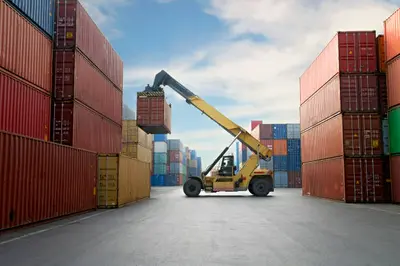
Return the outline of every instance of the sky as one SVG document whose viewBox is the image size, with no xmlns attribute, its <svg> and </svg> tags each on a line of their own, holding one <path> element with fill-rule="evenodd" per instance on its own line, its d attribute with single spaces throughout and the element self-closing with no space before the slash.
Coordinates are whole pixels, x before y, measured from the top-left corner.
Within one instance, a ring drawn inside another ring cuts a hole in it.
<svg viewBox="0 0 400 266">
<path fill-rule="evenodd" d="M 248 129 L 251 120 L 261 120 L 265 123 L 299 123 L 299 78 L 337 31 L 356 30 L 376 30 L 378 34 L 383 32 L 383 22 L 400 6 L 400 0 L 279 0 L 87 0 L 83 0 L 84 6 L 114 47 L 124 62 L 124 104 L 136 111 L 136 93 L 144 89 L 145 85 L 152 83 L 155 76 L 162 68 L 179 81 L 242 127 Z M 180 138 L 184 145 L 196 150 L 203 161 L 203 166 L 209 164 L 232 139 L 230 135 L 171 90 L 166 89 L 167 101 L 172 104 L 172 133 L 169 138 Z"/>
</svg>

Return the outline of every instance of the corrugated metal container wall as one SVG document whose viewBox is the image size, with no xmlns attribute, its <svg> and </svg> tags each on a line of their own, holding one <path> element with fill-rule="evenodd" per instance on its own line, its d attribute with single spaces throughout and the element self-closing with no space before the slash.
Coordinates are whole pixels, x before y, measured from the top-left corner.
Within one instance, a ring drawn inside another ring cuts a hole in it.
<svg viewBox="0 0 400 266">
<path fill-rule="evenodd" d="M 55 79 L 54 96 L 56 100 L 62 100 L 64 101 L 77 99 L 120 125 L 122 122 L 122 110 L 123 106 L 122 101 L 122 91 L 117 89 L 109 80 L 105 78 L 103 74 L 98 70 L 78 51 L 55 51 L 55 72 Z"/>
<path fill-rule="evenodd" d="M 399 105 L 400 105 L 400 74 L 400 57 L 397 57 L 389 63 L 388 62 L 387 79 L 387 90 L 388 104 L 389 108 Z"/>
<path fill-rule="evenodd" d="M 274 168 L 274 163 L 273 165 L 274 160 L 274 157 L 270 157 L 272 158 L 268 161 L 262 160 L 259 161 L 260 167 L 260 168 L 264 169 L 268 169 L 273 170 Z"/>
<path fill-rule="evenodd" d="M 349 156 L 381 155 L 383 151 L 382 149 L 381 120 L 380 116 L 376 114 L 363 115 L 353 114 L 348 114 L 344 115 L 339 115 L 303 133 L 301 137 L 301 154 L 302 162 L 307 162 L 340 156 L 344 155 Z"/>
<path fill-rule="evenodd" d="M 153 161 L 155 164 L 167 164 L 167 154 L 165 153 L 160 153 L 154 152 L 153 155 L 154 158 Z"/>
<path fill-rule="evenodd" d="M 167 172 L 167 165 L 165 164 L 160 164 L 154 163 L 153 170 L 154 174 L 157 175 L 165 175 Z"/>
<path fill-rule="evenodd" d="M 287 171 L 287 156 L 273 156 L 273 170 L 276 171 Z"/>
<path fill-rule="evenodd" d="M 252 134 L 255 138 L 259 140 L 263 140 L 272 139 L 273 137 L 273 128 L 271 124 L 261 124 L 259 125 L 253 129 Z"/>
<path fill-rule="evenodd" d="M 169 139 L 168 142 L 168 150 L 177 150 L 183 152 L 184 152 L 184 147 L 182 143 L 179 139 Z"/>
<path fill-rule="evenodd" d="M 384 35 L 378 35 L 376 39 L 377 43 L 377 47 L 378 65 L 378 71 L 384 73 L 386 73 L 387 69 L 386 63 L 385 44 Z"/>
<path fill-rule="evenodd" d="M 179 163 L 170 163 L 169 167 L 170 165 L 169 173 L 174 174 L 183 174 L 184 172 L 183 167 L 184 169 L 183 164 Z"/>
<path fill-rule="evenodd" d="M 123 87 L 123 62 L 119 56 L 88 14 L 79 1 L 75 0 L 58 0 L 56 4 L 55 47 L 57 49 L 71 49 L 76 47 L 80 49 L 121 91 Z"/>
<path fill-rule="evenodd" d="M 377 71 L 376 42 L 376 31 L 360 31 L 358 32 L 338 32 L 318 56 L 315 60 L 300 78 L 300 104 L 304 103 L 311 96 L 328 81 L 339 72 L 344 73 L 368 73 Z"/>
<path fill-rule="evenodd" d="M 54 19 L 55 7 L 55 0 L 8 0 L 8 1 L 12 3 L 25 15 L 30 19 L 39 27 L 46 33 L 53 38 Z"/>
<path fill-rule="evenodd" d="M 195 150 L 191 150 L 190 153 L 190 160 L 196 160 L 197 156 L 197 154 Z"/>
<path fill-rule="evenodd" d="M 287 125 L 285 124 L 274 124 L 273 127 L 273 138 L 276 139 L 287 139 Z"/>
<path fill-rule="evenodd" d="M 201 172 L 202 168 L 202 161 L 201 157 L 198 157 L 196 158 L 197 162 L 197 167 Z"/>
<path fill-rule="evenodd" d="M 167 153 L 168 149 L 167 144 L 166 142 L 154 142 L 154 152 L 161 153 Z"/>
<path fill-rule="evenodd" d="M 288 187 L 291 188 L 302 188 L 301 172 L 299 171 L 289 171 L 288 174 Z"/>
<path fill-rule="evenodd" d="M 389 155 L 389 125 L 388 118 L 384 118 L 383 120 L 382 118 L 382 135 L 383 143 L 382 141 L 383 151 L 384 155 Z"/>
<path fill-rule="evenodd" d="M 192 168 L 198 168 L 197 161 L 198 160 L 189 160 L 189 167 Z"/>
<path fill-rule="evenodd" d="M 384 116 L 387 116 L 388 110 L 388 90 L 386 81 L 387 75 L 385 74 L 382 74 L 378 75 L 378 83 L 380 103 L 381 114 Z"/>
<path fill-rule="evenodd" d="M 287 138 L 290 139 L 300 139 L 300 124 L 287 124 Z"/>
<path fill-rule="evenodd" d="M 144 148 L 151 149 L 153 148 L 152 135 L 148 134 L 141 129 L 137 126 L 136 120 L 123 120 L 122 123 L 122 142 L 125 143 L 133 143 L 138 144 L 144 147 Z"/>
<path fill-rule="evenodd" d="M 189 171 L 188 174 L 190 176 L 199 176 L 198 174 L 198 170 L 197 168 L 193 168 L 189 167 L 188 170 Z"/>
<path fill-rule="evenodd" d="M 51 143 L 10 134 L 0 131 L 0 168 L 3 172 L 0 176 L 0 194 L 2 199 L 0 203 L 0 230 L 32 223 L 96 208 L 96 198 L 94 192 L 96 187 L 97 157 L 95 153 L 76 149 Z"/>
<path fill-rule="evenodd" d="M 171 105 L 170 107 L 163 96 L 159 97 L 137 97 L 137 123 L 145 132 L 153 134 L 167 134 L 171 133 Z"/>
<path fill-rule="evenodd" d="M 102 153 L 118 153 L 121 151 L 122 127 L 106 119 L 84 106 L 78 102 L 73 103 L 54 103 L 54 126 L 52 138 L 54 142 Z"/>
<path fill-rule="evenodd" d="M 400 106 L 399 106 L 389 111 L 389 133 L 390 153 L 393 154 L 400 154 Z"/>
<path fill-rule="evenodd" d="M 157 134 L 153 135 L 153 140 L 156 142 L 167 142 L 168 137 L 167 136 L 166 134 Z"/>
<path fill-rule="evenodd" d="M 169 162 L 173 162 L 182 163 L 183 161 L 183 155 L 181 151 L 174 150 L 170 150 L 168 151 L 169 155 Z"/>
<path fill-rule="evenodd" d="M 135 143 L 122 143 L 122 149 L 121 153 L 128 156 L 139 160 L 145 162 L 152 163 L 153 152 L 152 149 L 146 148 L 139 144 Z"/>
<path fill-rule="evenodd" d="M 301 169 L 301 157 L 300 140 L 298 139 L 288 139 L 288 163 L 287 167 L 289 171 L 300 171 Z"/>
<path fill-rule="evenodd" d="M 177 186 L 179 183 L 180 178 L 181 180 L 181 175 L 177 174 L 167 174 L 165 177 L 165 186 Z"/>
<path fill-rule="evenodd" d="M 392 199 L 394 203 L 400 203 L 400 156 L 391 156 L 390 159 L 390 171 L 392 183 L 392 188 L 391 186 L 392 192 Z"/>
<path fill-rule="evenodd" d="M 385 43 L 386 61 L 389 61 L 395 57 L 400 54 L 400 9 L 397 9 L 389 18 L 384 21 L 384 29 Z"/>
<path fill-rule="evenodd" d="M 287 188 L 288 186 L 288 172 L 284 171 L 278 171 L 274 172 L 274 187 L 277 188 Z"/>
<path fill-rule="evenodd" d="M 50 96 L 28 85 L 17 79 L 11 77 L 0 72 L 0 130 L 23 135 L 34 138 L 41 139 L 47 141 L 50 135 L 50 122 L 51 100 Z"/>
<path fill-rule="evenodd" d="M 383 170 L 383 163 L 381 158 L 346 158 L 340 157 L 321 161 L 306 163 L 302 165 L 302 169 L 303 195 L 307 195 L 320 197 L 349 202 L 385 202 L 384 189 L 385 185 L 384 182 L 385 176 Z"/>
<path fill-rule="evenodd" d="M 280 139 L 278 140 L 273 140 L 273 155 L 287 155 L 288 151 L 287 140 L 285 139 Z"/>
<path fill-rule="evenodd" d="M 340 112 L 376 112 L 380 111 L 380 100 L 378 86 L 378 76 L 374 74 L 342 74 L 336 76 L 327 83 L 304 103 L 300 106 L 301 131 L 305 130 L 331 116 Z"/>
<path fill-rule="evenodd" d="M 161 175 L 162 174 L 156 174 L 151 176 L 151 186 L 164 186 L 165 184 L 165 174 Z"/>
<path fill-rule="evenodd" d="M 34 27 L 31 23 L 12 7 L 3 0 L 0 0 L 0 49 L 1 53 L 0 62 L 0 67 L 5 69 L 19 76 L 36 85 L 46 91 L 51 93 L 52 87 L 52 41 L 45 36 L 40 30 Z"/>
</svg>

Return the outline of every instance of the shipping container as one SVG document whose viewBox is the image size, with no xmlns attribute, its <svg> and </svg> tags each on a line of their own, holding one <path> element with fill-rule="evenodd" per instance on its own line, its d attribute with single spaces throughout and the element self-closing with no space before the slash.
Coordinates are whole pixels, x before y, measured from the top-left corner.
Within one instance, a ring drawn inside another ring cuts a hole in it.
<svg viewBox="0 0 400 266">
<path fill-rule="evenodd" d="M 76 147 L 101 153 L 118 153 L 121 151 L 122 127 L 109 120 L 97 113 L 91 110 L 79 102 L 76 101 L 71 103 L 54 102 L 53 107 L 53 127 L 52 140 L 57 143 Z"/>
<path fill-rule="evenodd" d="M 153 136 L 153 140 L 156 142 L 167 142 L 168 138 L 166 134 L 156 134 L 154 135 Z"/>
<path fill-rule="evenodd" d="M 197 156 L 197 154 L 195 150 L 191 150 L 190 153 L 190 160 L 196 160 Z"/>
<path fill-rule="evenodd" d="M 239 142 L 236 142 L 235 153 L 235 164 L 236 168 L 235 175 L 239 170 L 240 158 L 239 154 L 240 154 Z"/>
<path fill-rule="evenodd" d="M 152 149 L 147 148 L 142 146 L 142 145 L 135 143 L 122 143 L 122 149 L 121 153 L 129 157 L 134 158 L 140 161 L 151 163 L 153 162 L 153 153 Z"/>
<path fill-rule="evenodd" d="M 197 161 L 198 160 L 189 160 L 189 167 L 192 168 L 198 168 Z"/>
<path fill-rule="evenodd" d="M 377 48 L 378 66 L 378 71 L 384 73 L 386 73 L 387 70 L 386 63 L 385 46 L 384 35 L 378 35 L 376 39 L 377 43 Z"/>
<path fill-rule="evenodd" d="M 201 157 L 198 157 L 196 158 L 197 162 L 197 167 L 201 172 L 202 168 L 202 161 Z"/>
<path fill-rule="evenodd" d="M 138 124 L 142 129 L 148 133 L 155 134 L 167 134 L 171 133 L 171 105 L 168 105 L 163 94 L 160 96 L 147 96 L 146 94 L 142 94 L 138 93 L 137 104 L 137 116 Z"/>
<path fill-rule="evenodd" d="M 383 120 L 382 118 L 382 141 L 383 151 L 384 155 L 389 155 L 390 151 L 389 146 L 389 125 L 388 118 L 384 118 Z"/>
<path fill-rule="evenodd" d="M 167 143 L 168 143 L 168 150 L 175 150 L 183 152 L 185 151 L 184 149 L 184 145 L 182 143 L 179 139 L 169 139 Z M 190 152 L 189 153 L 190 155 Z"/>
<path fill-rule="evenodd" d="M 378 114 L 346 114 L 344 115 L 338 115 L 315 127 L 301 134 L 301 154 L 302 162 L 307 162 L 340 156 L 344 155 L 349 156 L 379 156 L 383 154 L 381 118 Z"/>
<path fill-rule="evenodd" d="M 277 171 L 275 172 L 274 173 L 274 187 L 277 188 L 288 188 L 288 172 L 284 171 Z"/>
<path fill-rule="evenodd" d="M 400 203 L 400 156 L 391 156 L 390 159 L 390 169 L 391 181 L 392 187 L 391 185 L 392 195 L 392 199 L 393 203 Z"/>
<path fill-rule="evenodd" d="M 123 87 L 123 62 L 119 56 L 86 11 L 78 0 L 58 0 L 56 4 L 55 33 L 55 48 L 58 50 L 72 49 L 77 48 L 93 62 L 111 82 L 121 90 Z"/>
<path fill-rule="evenodd" d="M 122 92 L 118 89 L 90 62 L 76 49 L 71 51 L 54 51 L 55 78 L 54 95 L 55 99 L 61 101 L 78 100 L 89 106 L 118 124 L 122 124 Z"/>
<path fill-rule="evenodd" d="M 50 135 L 50 127 L 51 99 L 49 95 L 29 85 L 18 79 L 0 72 L 0 130 L 18 134 L 47 141 Z"/>
<path fill-rule="evenodd" d="M 174 174 L 183 174 L 184 172 L 184 168 L 182 163 L 175 163 L 171 162 L 169 165 L 169 173 Z"/>
<path fill-rule="evenodd" d="M 270 124 L 261 124 L 257 126 L 252 130 L 252 134 L 256 139 L 260 140 L 264 140 L 271 139 L 273 138 L 273 126 Z"/>
<path fill-rule="evenodd" d="M 327 83 L 304 103 L 300 106 L 300 114 L 301 132 L 332 116 L 341 112 L 345 113 L 346 112 L 380 112 L 380 102 L 378 84 L 378 76 L 375 74 L 340 74 L 342 75 L 337 75 Z"/>
<path fill-rule="evenodd" d="M 155 174 L 151 176 L 151 186 L 164 186 L 165 184 L 165 174 Z"/>
<path fill-rule="evenodd" d="M 129 157 L 124 155 L 116 154 L 101 155 L 98 156 L 98 163 L 99 167 L 98 174 L 98 183 L 97 187 L 98 195 L 98 208 L 114 208 L 122 207 L 126 204 L 135 202 L 141 199 L 150 197 L 150 164 Z"/>
<path fill-rule="evenodd" d="M 303 74 L 300 78 L 300 104 L 302 104 L 324 85 L 327 82 L 338 73 L 372 73 L 377 71 L 376 40 L 376 31 L 364 31 L 352 32 L 338 32 Z"/>
<path fill-rule="evenodd" d="M 287 171 L 287 156 L 277 155 L 278 156 L 273 156 L 273 170 L 276 171 Z"/>
<path fill-rule="evenodd" d="M 55 0 L 34 0 L 36 1 L 28 0 L 6 0 L 9 2 L 31 21 L 51 38 L 53 38 L 54 19 L 55 7 Z"/>
<path fill-rule="evenodd" d="M 151 134 L 148 134 L 142 130 L 142 129 L 137 126 L 137 121 L 135 120 L 123 120 L 122 123 L 122 142 L 125 143 L 136 143 L 147 149 L 151 149 L 153 147 L 152 136 Z"/>
<path fill-rule="evenodd" d="M 168 147 L 166 142 L 154 142 L 154 151 L 156 152 L 163 153 L 167 153 L 168 151 Z"/>
<path fill-rule="evenodd" d="M 268 161 L 267 161 L 260 159 L 259 164 L 259 168 L 264 169 L 274 170 L 274 166 L 273 161 L 274 163 L 274 157 L 270 157 L 272 158 Z"/>
<path fill-rule="evenodd" d="M 300 124 L 287 124 L 287 138 L 290 139 L 300 139 Z"/>
<path fill-rule="evenodd" d="M 399 106 L 389 111 L 389 133 L 390 153 L 393 154 L 400 154 L 400 106 Z"/>
<path fill-rule="evenodd" d="M 397 9 L 389 18 L 384 21 L 384 32 L 385 44 L 386 62 L 390 61 L 391 60 L 395 57 L 400 54 L 400 9 Z"/>
<path fill-rule="evenodd" d="M 156 175 L 164 175 L 168 172 L 170 171 L 167 171 L 167 165 L 165 164 L 160 164 L 154 163 L 153 168 L 153 173 Z"/>
<path fill-rule="evenodd" d="M 301 171 L 289 171 L 288 174 L 288 187 L 291 188 L 302 188 Z"/>
<path fill-rule="evenodd" d="M 198 169 L 197 168 L 193 168 L 189 167 L 188 170 L 188 176 L 199 176 L 198 171 Z"/>
<path fill-rule="evenodd" d="M 306 163 L 302 164 L 302 179 L 303 195 L 313 196 L 343 201 L 351 203 L 362 202 L 384 202 L 387 197 L 384 193 L 385 191 L 385 184 L 388 174 L 384 172 L 383 162 L 381 158 L 350 158 L 338 157 L 325 160 Z"/>
<path fill-rule="evenodd" d="M 298 139 L 288 139 L 288 161 L 287 165 L 288 171 L 300 171 L 301 169 L 301 157 L 300 140 Z"/>
<path fill-rule="evenodd" d="M 387 71 L 387 92 L 388 104 L 389 108 L 391 108 L 395 106 L 400 105 L 400 56 L 393 59 L 389 64 L 388 62 Z"/>
<path fill-rule="evenodd" d="M 0 68 L 3 68 L 13 73 L 46 91 L 51 93 L 52 87 L 52 41 L 44 33 L 34 26 L 14 8 L 3 0 L 0 0 L 0 49 L 1 53 L 0 60 Z"/>
<path fill-rule="evenodd" d="M 383 116 L 387 116 L 388 110 L 388 90 L 386 81 L 387 75 L 385 74 L 378 74 L 378 83 L 380 103 L 380 107 L 381 113 Z"/>
<path fill-rule="evenodd" d="M 169 150 L 168 152 L 169 158 L 169 162 L 183 163 L 183 155 L 181 151 L 175 150 Z"/>
<path fill-rule="evenodd" d="M 178 174 L 169 174 L 165 175 L 165 180 L 164 185 L 167 186 L 176 186 L 180 184 L 181 181 L 182 183 L 182 176 L 184 175 Z"/>
<path fill-rule="evenodd" d="M 273 138 L 276 139 L 287 139 L 287 125 L 285 124 L 273 124 Z"/>
<path fill-rule="evenodd" d="M 154 152 L 153 155 L 153 162 L 156 164 L 167 164 L 167 153 L 162 153 Z"/>
<path fill-rule="evenodd" d="M 96 153 L 59 145 L 4 132 L 0 132 L 0 168 L 3 172 L 0 176 L 0 194 L 2 199 L 0 203 L 0 230 L 11 228 L 97 208 L 95 192 L 97 173 L 97 157 Z"/>
<path fill-rule="evenodd" d="M 286 139 L 276 139 L 278 140 L 273 140 L 273 155 L 287 155 L 288 150 L 287 141 Z"/>
<path fill-rule="evenodd" d="M 262 120 L 252 120 L 250 123 L 250 131 L 251 131 L 257 127 L 258 125 L 262 124 Z"/>
</svg>

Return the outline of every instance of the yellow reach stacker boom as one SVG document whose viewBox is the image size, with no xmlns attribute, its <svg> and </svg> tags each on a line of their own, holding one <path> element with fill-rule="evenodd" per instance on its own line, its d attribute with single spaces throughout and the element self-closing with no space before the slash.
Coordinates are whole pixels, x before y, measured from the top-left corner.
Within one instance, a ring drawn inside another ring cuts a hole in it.
<svg viewBox="0 0 400 266">
<path fill-rule="evenodd" d="M 152 93 L 163 92 L 163 87 L 168 86 L 185 98 L 187 103 L 192 105 L 203 113 L 232 135 L 234 139 L 208 167 L 201 174 L 201 176 L 189 176 L 183 187 L 184 193 L 189 197 L 198 197 L 201 191 L 210 192 L 229 191 L 229 192 L 250 190 L 248 191 L 256 196 L 265 196 L 274 191 L 273 172 L 268 169 L 258 169 L 260 159 L 266 160 L 270 160 L 272 155 L 272 151 L 263 145 L 247 131 L 232 121 L 191 91 L 177 81 L 163 70 L 156 75 L 152 86 L 148 85 L 142 93 Z M 235 174 L 236 170 L 234 163 L 234 155 L 224 155 L 237 139 L 254 153 L 243 165 L 241 169 Z M 222 162 L 216 175 L 207 176 L 213 168 L 221 160 Z"/>
</svg>

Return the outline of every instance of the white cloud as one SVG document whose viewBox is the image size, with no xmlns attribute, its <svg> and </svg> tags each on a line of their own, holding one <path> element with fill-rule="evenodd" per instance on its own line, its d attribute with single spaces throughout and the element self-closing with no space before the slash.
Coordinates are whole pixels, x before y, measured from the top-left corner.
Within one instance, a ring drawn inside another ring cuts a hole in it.
<svg viewBox="0 0 400 266">
<path fill-rule="evenodd" d="M 306 0 L 288 0 L 284 1 L 268 0 L 210 0 L 210 4 L 205 11 L 221 20 L 229 29 L 230 37 L 234 38 L 246 34 L 259 34 L 269 38 L 267 43 L 256 42 L 248 39 L 236 41 L 228 40 L 221 40 L 191 54 L 178 57 L 174 56 L 168 63 L 126 69 L 126 84 L 143 84 L 151 82 L 158 71 L 163 68 L 181 82 L 205 99 L 209 96 L 225 96 L 237 101 L 234 106 L 217 108 L 233 118 L 263 119 L 267 122 L 295 122 L 299 120 L 299 77 L 334 35 L 336 31 L 353 30 L 376 30 L 382 32 L 383 22 L 398 6 L 383 0 L 326 0 L 322 1 Z M 193 67 L 205 58 L 209 64 L 200 68 Z M 193 146 L 200 145 L 201 141 L 193 140 Z M 182 136 L 184 141 L 193 133 Z"/>
</svg>

